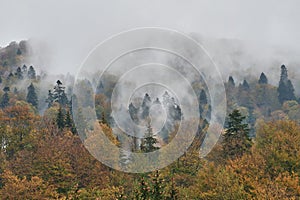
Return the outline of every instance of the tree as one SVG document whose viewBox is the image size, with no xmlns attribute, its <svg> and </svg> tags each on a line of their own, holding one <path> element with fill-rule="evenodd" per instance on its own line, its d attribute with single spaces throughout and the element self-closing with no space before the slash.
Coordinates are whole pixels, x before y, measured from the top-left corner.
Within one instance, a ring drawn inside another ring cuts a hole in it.
<svg viewBox="0 0 300 200">
<path fill-rule="evenodd" d="M 242 86 L 243 89 L 245 90 L 249 90 L 250 88 L 250 87 L 247 81 L 245 80 L 244 79 Z"/>
<path fill-rule="evenodd" d="M 4 87 L 3 92 L 4 90 L 4 93 L 1 100 L 0 105 L 1 108 L 4 108 L 8 106 L 9 105 L 9 101 L 10 99 L 8 93 L 10 90 L 10 88 L 8 87 Z"/>
<path fill-rule="evenodd" d="M 17 53 L 17 55 L 21 55 L 22 53 L 23 52 L 19 49 L 21 48 L 18 48 Z"/>
<path fill-rule="evenodd" d="M 36 73 L 34 68 L 32 67 L 34 66 L 30 66 L 28 71 L 28 75 L 27 73 L 29 79 L 36 79 Z"/>
<path fill-rule="evenodd" d="M 204 105 L 208 103 L 207 96 L 205 90 L 201 89 L 199 97 L 199 102 L 200 100 L 199 104 Z"/>
<path fill-rule="evenodd" d="M 148 121 L 147 128 L 145 135 L 143 142 L 142 140 L 141 149 L 142 151 L 148 153 L 146 152 L 151 152 L 156 150 L 160 148 L 155 146 L 157 143 L 158 142 L 156 138 L 153 137 L 153 132 L 150 121 Z"/>
<path fill-rule="evenodd" d="M 67 97 L 65 93 L 65 88 L 66 87 L 62 86 L 62 82 L 59 80 L 55 83 L 57 83 L 55 87 L 54 86 L 53 97 L 54 102 L 58 102 L 61 106 L 66 106 L 69 102 Z"/>
<path fill-rule="evenodd" d="M 16 75 L 19 80 L 22 80 L 23 79 L 23 75 L 22 71 L 20 67 L 18 67 L 15 75 Z"/>
<path fill-rule="evenodd" d="M 278 94 L 279 92 L 278 98 L 280 103 L 283 104 L 284 101 L 291 100 L 296 100 L 296 98 L 294 92 L 294 88 L 291 81 L 288 78 L 288 74 L 287 69 L 284 64 L 283 66 L 282 64 L 281 69 L 281 74 L 278 89 Z"/>
<path fill-rule="evenodd" d="M 75 125 L 71 116 L 71 115 L 70 111 L 68 111 L 66 112 L 65 123 L 65 127 L 68 127 L 71 131 L 74 135 L 75 134 L 77 133 L 76 130 Z"/>
<path fill-rule="evenodd" d="M 32 104 L 36 109 L 38 106 L 38 99 L 37 95 L 35 91 L 35 88 L 32 83 L 31 83 L 27 89 L 28 91 L 26 99 L 28 103 Z"/>
<path fill-rule="evenodd" d="M 27 72 L 27 66 L 24 64 L 22 67 L 22 72 L 25 73 Z"/>
<path fill-rule="evenodd" d="M 231 76 L 229 76 L 228 83 L 230 86 L 235 87 L 235 83 L 233 77 Z"/>
<path fill-rule="evenodd" d="M 61 106 L 60 106 L 57 114 L 56 123 L 58 127 L 58 128 L 62 130 L 65 126 L 65 120 L 63 111 Z"/>
<path fill-rule="evenodd" d="M 268 84 L 268 80 L 265 74 L 262 72 L 259 79 L 258 83 L 261 84 Z"/>
<path fill-rule="evenodd" d="M 242 156 L 245 152 L 247 152 L 252 145 L 251 139 L 249 137 L 249 131 L 248 124 L 242 123 L 245 119 L 245 117 L 241 115 L 240 111 L 238 110 L 234 110 L 233 112 L 229 114 L 229 117 L 226 131 L 225 132 L 222 144 L 225 157 L 233 158 Z"/>
<path fill-rule="evenodd" d="M 148 93 L 146 93 L 143 100 L 142 105 L 142 118 L 144 119 L 148 117 L 149 116 L 149 112 L 151 104 L 151 99 Z"/>
<path fill-rule="evenodd" d="M 51 90 L 48 91 L 48 96 L 46 100 L 46 101 L 48 104 L 48 108 L 50 108 L 53 104 L 54 100 L 53 93 L 52 94 Z"/>
</svg>

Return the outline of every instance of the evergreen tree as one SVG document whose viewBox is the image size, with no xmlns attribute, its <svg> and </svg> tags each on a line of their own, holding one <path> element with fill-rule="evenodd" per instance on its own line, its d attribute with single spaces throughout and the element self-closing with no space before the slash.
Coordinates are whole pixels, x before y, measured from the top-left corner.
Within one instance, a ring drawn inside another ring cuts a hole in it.
<svg viewBox="0 0 300 200">
<path fill-rule="evenodd" d="M 4 90 L 4 93 L 1 100 L 0 105 L 1 108 L 4 108 L 8 106 L 9 105 L 9 101 L 10 99 L 8 93 L 10 90 L 10 88 L 8 87 L 4 87 L 3 92 Z"/>
<path fill-rule="evenodd" d="M 245 80 L 244 79 L 242 86 L 243 90 L 249 90 L 250 88 L 250 87 L 247 81 Z"/>
<path fill-rule="evenodd" d="M 16 54 L 19 55 L 23 54 L 22 53 L 22 51 L 20 49 L 19 47 Z"/>
<path fill-rule="evenodd" d="M 52 94 L 51 90 L 48 91 L 48 96 L 46 100 L 46 103 L 48 103 L 48 108 L 50 108 L 53 104 L 54 100 L 53 93 Z"/>
<path fill-rule="evenodd" d="M 144 119 L 148 117 L 149 116 L 149 112 L 151 104 L 151 99 L 149 95 L 147 94 L 149 93 L 146 93 L 143 100 L 142 105 L 142 118 Z"/>
<path fill-rule="evenodd" d="M 261 84 L 268 84 L 268 80 L 265 74 L 262 72 L 259 79 L 258 83 Z"/>
<path fill-rule="evenodd" d="M 65 127 L 69 128 L 72 133 L 75 134 L 77 133 L 74 122 L 73 121 L 70 111 L 68 111 L 66 112 L 65 123 Z"/>
<path fill-rule="evenodd" d="M 230 86 L 235 87 L 235 82 L 232 76 L 229 76 L 228 83 Z"/>
<path fill-rule="evenodd" d="M 18 67 L 16 73 L 15 74 L 19 80 L 22 80 L 23 79 L 23 75 L 22 71 L 20 67 Z"/>
<path fill-rule="evenodd" d="M 23 73 L 27 73 L 27 66 L 24 64 L 22 67 L 22 71 Z"/>
<path fill-rule="evenodd" d="M 229 118 L 227 123 L 227 127 L 222 144 L 224 153 L 224 156 L 230 158 L 234 158 L 237 156 L 239 157 L 243 155 L 243 153 L 247 152 L 250 147 L 251 147 L 252 143 L 250 138 L 249 137 L 249 130 L 248 125 L 243 122 L 245 119 L 238 110 L 234 110 L 233 112 L 229 114 Z"/>
<path fill-rule="evenodd" d="M 205 90 L 201 89 L 199 97 L 200 103 L 198 104 L 205 105 L 208 103 L 207 96 Z"/>
<path fill-rule="evenodd" d="M 139 119 L 138 118 L 138 111 L 139 109 L 134 107 L 133 103 L 130 103 L 129 108 L 129 113 L 132 120 L 136 123 L 138 123 Z"/>
<path fill-rule="evenodd" d="M 66 125 L 65 123 L 65 119 L 62 107 L 60 106 L 57 114 L 56 123 L 58 127 L 58 128 L 62 130 L 65 126 Z"/>
<path fill-rule="evenodd" d="M 28 91 L 26 99 L 28 103 L 32 104 L 33 106 L 37 108 L 38 106 L 38 99 L 37 95 L 35 91 L 35 88 L 32 83 L 31 83 L 27 89 Z"/>
<path fill-rule="evenodd" d="M 288 74 L 287 69 L 284 64 L 283 66 L 282 64 L 281 69 L 281 74 L 278 89 L 278 98 L 280 103 L 283 104 L 284 101 L 292 100 L 296 100 L 296 98 L 294 92 L 294 88 L 291 82 L 288 78 Z"/>
<path fill-rule="evenodd" d="M 36 72 L 34 68 L 32 67 L 34 66 L 30 66 L 28 71 L 28 75 L 27 73 L 29 79 L 36 79 Z"/>
<path fill-rule="evenodd" d="M 65 93 L 65 87 L 63 87 L 61 82 L 62 81 L 58 80 L 56 86 L 54 88 L 53 94 L 53 98 L 54 102 L 58 102 L 61 106 L 66 106 L 69 102 L 67 97 Z"/>
<path fill-rule="evenodd" d="M 154 150 L 160 149 L 154 145 L 158 144 L 156 143 L 158 142 L 156 138 L 154 138 L 153 132 L 150 121 L 149 119 L 148 123 L 147 128 L 144 139 L 143 140 L 141 146 L 141 150 L 146 153 L 149 152 L 156 151 Z"/>
</svg>

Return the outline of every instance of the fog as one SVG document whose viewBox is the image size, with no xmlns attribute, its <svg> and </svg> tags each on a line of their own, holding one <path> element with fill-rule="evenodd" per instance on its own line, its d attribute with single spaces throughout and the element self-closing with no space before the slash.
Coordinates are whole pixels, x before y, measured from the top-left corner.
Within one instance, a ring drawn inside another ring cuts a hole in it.
<svg viewBox="0 0 300 200">
<path fill-rule="evenodd" d="M 185 33 L 197 33 L 203 36 L 218 38 L 236 39 L 256 44 L 276 45 L 299 52 L 300 36 L 300 14 L 298 10 L 300 6 L 300 2 L 296 0 L 281 1 L 277 0 L 270 0 L 262 1 L 256 0 L 248 1 L 230 0 L 224 1 L 212 0 L 200 1 L 196 0 L 184 1 L 176 1 L 172 0 L 158 1 L 135 0 L 125 1 L 121 0 L 115 1 L 89 1 L 67 0 L 63 1 L 53 0 L 47 0 L 39 1 L 35 0 L 19 1 L 14 0 L 8 1 L 0 0 L 0 6 L 0 46 L 5 46 L 12 40 L 31 39 L 36 46 L 34 47 L 39 56 L 34 62 L 41 67 L 55 73 L 75 72 L 78 67 L 91 49 L 97 44 L 113 34 L 133 28 L 147 26 L 164 27 L 178 30 Z"/>
</svg>

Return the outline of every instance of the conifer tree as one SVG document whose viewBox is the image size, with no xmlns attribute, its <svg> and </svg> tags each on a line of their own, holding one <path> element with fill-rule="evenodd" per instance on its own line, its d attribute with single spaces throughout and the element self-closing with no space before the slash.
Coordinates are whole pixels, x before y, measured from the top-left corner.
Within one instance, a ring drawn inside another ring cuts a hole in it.
<svg viewBox="0 0 300 200">
<path fill-rule="evenodd" d="M 228 83 L 231 87 L 235 87 L 235 82 L 232 76 L 229 76 Z"/>
<path fill-rule="evenodd" d="M 291 82 L 288 78 L 288 74 L 287 69 L 284 64 L 283 66 L 282 64 L 281 69 L 281 74 L 278 89 L 278 98 L 280 103 L 283 104 L 284 101 L 292 100 L 296 100 L 296 98 L 294 92 L 294 88 Z"/>
<path fill-rule="evenodd" d="M 148 93 L 146 93 L 143 100 L 142 105 L 142 118 L 144 119 L 148 117 L 149 116 L 149 112 L 151 104 L 151 99 Z"/>
<path fill-rule="evenodd" d="M 247 81 L 245 80 L 244 79 L 242 86 L 244 90 L 249 90 L 250 88 L 250 87 Z"/>
<path fill-rule="evenodd" d="M 158 142 L 156 138 L 154 137 L 153 132 L 151 125 L 150 120 L 148 120 L 147 128 L 144 139 L 142 142 L 141 146 L 141 150 L 146 153 L 154 151 L 158 149 L 160 149 L 154 145 L 158 144 L 156 143 Z"/>
<path fill-rule="evenodd" d="M 258 83 L 261 84 L 268 84 L 268 80 L 265 74 L 262 72 L 259 79 Z"/>
<path fill-rule="evenodd" d="M 10 88 L 8 87 L 4 87 L 3 92 L 4 90 L 4 93 L 1 100 L 0 105 L 1 108 L 4 108 L 8 106 L 9 105 L 9 101 L 10 99 L 8 93 L 10 90 Z"/>
<path fill-rule="evenodd" d="M 53 104 L 54 100 L 53 93 L 52 94 L 51 90 L 48 91 L 48 96 L 46 100 L 46 103 L 48 103 L 48 108 L 50 108 Z"/>
<path fill-rule="evenodd" d="M 34 68 L 32 67 L 34 66 L 30 66 L 28 71 L 28 75 L 27 73 L 29 79 L 36 79 L 36 73 Z"/>
<path fill-rule="evenodd" d="M 250 147 L 251 147 L 252 143 L 250 138 L 249 137 L 249 131 L 248 124 L 244 124 L 245 117 L 241 115 L 240 111 L 238 110 L 234 110 L 233 112 L 229 114 L 229 118 L 227 123 L 227 127 L 222 144 L 225 158 L 226 157 L 231 158 L 239 157 L 243 155 L 243 153 L 247 152 Z"/>
<path fill-rule="evenodd" d="M 69 102 L 67 97 L 65 93 L 65 88 L 62 84 L 60 80 L 58 80 L 56 86 L 54 88 L 53 94 L 53 98 L 54 102 L 58 102 L 61 106 L 66 106 Z"/>
<path fill-rule="evenodd" d="M 22 71 L 20 67 L 18 67 L 16 73 L 15 74 L 19 80 L 22 80 L 23 79 L 23 75 Z"/>
<path fill-rule="evenodd" d="M 56 123 L 58 127 L 58 128 L 62 130 L 65 126 L 65 119 L 62 107 L 60 106 L 57 114 Z"/>
<path fill-rule="evenodd" d="M 206 105 L 208 103 L 207 96 L 205 90 L 201 89 L 199 97 L 200 103 L 202 105 Z"/>
<path fill-rule="evenodd" d="M 31 83 L 27 89 L 28 91 L 26 99 L 28 103 L 32 104 L 36 109 L 38 106 L 38 99 L 37 95 L 35 91 L 35 88 L 32 83 Z"/>
</svg>

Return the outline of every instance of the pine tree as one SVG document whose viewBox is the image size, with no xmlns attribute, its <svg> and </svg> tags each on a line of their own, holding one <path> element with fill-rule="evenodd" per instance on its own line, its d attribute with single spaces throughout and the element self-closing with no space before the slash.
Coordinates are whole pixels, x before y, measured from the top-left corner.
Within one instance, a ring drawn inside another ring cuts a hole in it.
<svg viewBox="0 0 300 200">
<path fill-rule="evenodd" d="M 73 121 L 70 111 L 68 111 L 66 112 L 65 123 L 65 127 L 69 128 L 72 133 L 75 134 L 77 133 L 74 122 Z"/>
<path fill-rule="evenodd" d="M 22 80 L 23 79 L 23 75 L 22 71 L 20 67 L 18 67 L 15 75 L 16 75 L 19 80 Z"/>
<path fill-rule="evenodd" d="M 132 104 L 134 103 L 130 103 L 129 106 L 129 113 L 132 120 L 136 123 L 138 123 L 139 119 L 138 118 L 138 108 L 134 108 L 136 107 Z"/>
<path fill-rule="evenodd" d="M 284 101 L 292 100 L 296 100 L 296 98 L 294 92 L 294 88 L 291 82 L 288 78 L 288 74 L 287 69 L 284 64 L 283 66 L 282 64 L 281 69 L 281 74 L 278 89 L 278 94 L 279 92 L 278 98 L 280 103 L 283 104 Z"/>
<path fill-rule="evenodd" d="M 146 153 L 149 152 L 156 151 L 154 150 L 160 149 L 154 145 L 158 144 L 156 143 L 158 142 L 156 138 L 154 137 L 153 132 L 151 125 L 150 120 L 148 120 L 147 128 L 144 139 L 142 142 L 141 146 L 141 150 Z"/>
<path fill-rule="evenodd" d="M 65 126 L 65 119 L 62 107 L 60 106 L 57 114 L 56 123 L 58 127 L 58 128 L 62 130 Z"/>
<path fill-rule="evenodd" d="M 9 105 L 9 101 L 10 99 L 8 93 L 10 90 L 10 88 L 8 87 L 4 87 L 3 92 L 4 90 L 4 93 L 2 97 L 2 99 L 0 103 L 0 107 L 3 108 L 7 107 Z"/>
<path fill-rule="evenodd" d="M 16 53 L 17 55 L 21 55 L 22 53 L 22 51 L 20 49 L 19 47 Z"/>
<path fill-rule="evenodd" d="M 244 79 L 242 86 L 244 90 L 249 90 L 250 88 L 250 87 L 247 81 L 245 80 Z"/>
<path fill-rule="evenodd" d="M 149 93 L 146 93 L 143 100 L 142 105 L 142 118 L 144 119 L 148 117 L 149 116 L 149 112 L 151 104 L 151 99 L 149 95 L 147 94 Z"/>
<path fill-rule="evenodd" d="M 232 76 L 229 76 L 228 83 L 230 86 L 235 87 L 235 82 Z"/>
<path fill-rule="evenodd" d="M 58 102 L 61 106 L 66 106 L 69 102 L 67 97 L 65 93 L 65 88 L 62 84 L 60 80 L 58 80 L 56 86 L 54 88 L 53 94 L 53 98 L 54 102 Z"/>
<path fill-rule="evenodd" d="M 207 96 L 205 90 L 201 89 L 200 93 L 199 98 L 200 103 L 198 104 L 205 105 L 208 103 Z"/>
<path fill-rule="evenodd" d="M 238 110 L 234 110 L 233 112 L 229 114 L 229 118 L 227 123 L 227 127 L 222 144 L 224 153 L 224 156 L 229 158 L 233 158 L 241 156 L 244 153 L 248 151 L 252 144 L 251 140 L 249 137 L 249 130 L 248 125 L 243 122 L 245 119 Z"/>
<path fill-rule="evenodd" d="M 259 79 L 258 83 L 261 84 L 268 84 L 268 80 L 265 74 L 262 72 Z"/>
<path fill-rule="evenodd" d="M 26 99 L 28 103 L 32 104 L 36 109 L 38 106 L 38 99 L 37 95 L 35 91 L 35 88 L 32 83 L 31 83 L 27 89 L 28 91 Z"/>
<path fill-rule="evenodd" d="M 22 67 L 22 71 L 23 73 L 27 73 L 27 66 L 24 64 Z"/>
<path fill-rule="evenodd" d="M 48 96 L 46 100 L 46 103 L 48 103 L 48 108 L 50 108 L 53 104 L 54 100 L 53 93 L 52 94 L 51 90 L 48 91 Z"/>
<path fill-rule="evenodd" d="M 34 68 L 32 67 L 34 66 L 30 66 L 28 72 L 27 76 L 28 76 L 29 79 L 36 79 L 36 73 Z"/>
</svg>

